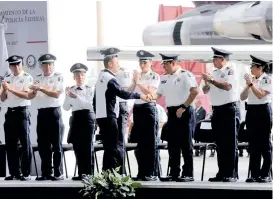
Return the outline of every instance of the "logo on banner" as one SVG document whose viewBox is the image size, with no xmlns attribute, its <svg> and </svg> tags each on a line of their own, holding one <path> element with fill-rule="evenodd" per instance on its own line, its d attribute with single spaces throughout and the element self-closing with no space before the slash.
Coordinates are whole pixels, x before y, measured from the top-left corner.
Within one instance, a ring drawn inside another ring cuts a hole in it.
<svg viewBox="0 0 273 199">
<path fill-rule="evenodd" d="M 29 55 L 27 58 L 26 63 L 28 68 L 30 69 L 34 69 L 36 65 L 37 61 L 34 55 Z"/>
</svg>

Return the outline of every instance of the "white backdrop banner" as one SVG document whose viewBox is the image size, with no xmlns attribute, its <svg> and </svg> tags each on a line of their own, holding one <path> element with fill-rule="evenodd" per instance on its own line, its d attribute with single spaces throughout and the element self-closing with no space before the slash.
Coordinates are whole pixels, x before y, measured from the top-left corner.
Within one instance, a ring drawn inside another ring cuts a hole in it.
<svg viewBox="0 0 273 199">
<path fill-rule="evenodd" d="M 7 29 L 5 35 L 8 51 L 8 56 L 15 55 L 23 56 L 24 58 L 23 63 L 25 72 L 30 73 L 34 77 L 36 74 L 41 73 L 40 67 L 38 61 L 40 55 L 48 52 L 48 42 L 47 1 L 0 1 L 0 18 L 4 17 L 5 21 L 7 25 Z M 36 144 L 36 120 L 37 110 L 31 106 L 30 111 L 32 116 L 31 119 L 31 142 Z M 6 109 L 3 104 L 1 104 L 2 108 L 0 115 L 0 140 L 4 143 L 4 134 L 3 130 L 4 116 Z"/>
</svg>

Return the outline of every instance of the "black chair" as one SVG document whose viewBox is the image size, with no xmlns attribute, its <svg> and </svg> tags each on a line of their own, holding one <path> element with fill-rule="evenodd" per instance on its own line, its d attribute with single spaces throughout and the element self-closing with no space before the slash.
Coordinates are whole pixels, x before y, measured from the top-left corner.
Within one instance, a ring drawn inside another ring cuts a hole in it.
<svg viewBox="0 0 273 199">
<path fill-rule="evenodd" d="M 198 122 L 197 123 L 195 129 L 194 139 L 196 143 L 193 144 L 194 149 L 204 150 L 203 151 L 203 161 L 202 168 L 201 181 L 203 181 L 204 174 L 205 170 L 206 152 L 208 150 L 214 150 L 216 147 L 215 141 L 212 129 L 209 126 L 211 122 L 211 120 L 210 119 L 206 119 Z M 202 125 L 203 123 L 203 126 L 206 122 L 209 128 L 203 128 Z"/>
</svg>

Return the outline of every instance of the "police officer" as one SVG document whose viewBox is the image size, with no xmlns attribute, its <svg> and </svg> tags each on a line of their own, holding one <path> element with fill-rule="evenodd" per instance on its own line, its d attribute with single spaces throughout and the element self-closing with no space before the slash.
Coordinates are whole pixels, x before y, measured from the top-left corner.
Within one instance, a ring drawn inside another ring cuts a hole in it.
<svg viewBox="0 0 273 199">
<path fill-rule="evenodd" d="M 250 55 L 252 60 L 251 69 L 251 75 L 245 73 L 246 86 L 241 95 L 241 100 L 245 100 L 248 99 L 247 105 L 246 122 L 247 129 L 249 133 L 250 137 L 249 144 L 250 160 L 250 164 L 251 178 L 247 179 L 246 182 L 271 182 L 270 171 L 272 164 L 272 148 L 271 141 L 272 117 L 272 109 L 271 105 L 272 99 L 272 78 L 267 74 L 272 72 L 272 70 L 267 63 L 268 61 L 258 57 Z M 263 157 L 263 163 L 262 168 L 260 168 L 261 162 L 261 157 Z M 252 75 L 254 76 L 252 79 Z"/>
<path fill-rule="evenodd" d="M 33 82 L 33 78 L 29 74 L 24 72 L 22 68 L 23 57 L 14 55 L 5 60 L 9 62 L 9 67 L 13 73 L 3 78 L 2 84 L 1 101 L 6 103 L 7 108 L 8 107 L 7 111 L 5 115 L 4 129 L 5 135 L 5 140 L 7 155 L 8 164 L 9 168 L 10 176 L 6 177 L 5 180 L 21 180 L 25 181 L 30 179 L 32 152 L 29 134 L 30 132 L 29 128 L 30 124 L 30 114 L 28 108 L 31 103 L 28 99 L 28 93 L 29 87 Z M 19 158 L 18 145 L 18 140 L 20 143 L 22 156 Z M 18 162 L 21 157 L 21 163 Z"/>
<path fill-rule="evenodd" d="M 34 84 L 29 87 L 32 91 L 28 93 L 30 98 L 31 99 L 35 98 L 36 106 L 38 108 L 37 123 L 37 136 L 38 148 L 41 159 L 41 164 L 42 176 L 35 179 L 38 180 L 63 180 L 62 169 L 62 143 L 62 136 L 63 126 L 61 108 L 60 109 L 61 103 L 60 96 L 63 92 L 63 76 L 59 73 L 53 71 L 54 63 L 56 59 L 55 55 L 49 54 L 44 54 L 37 60 L 41 63 L 42 74 L 38 74 L 34 80 Z M 53 158 L 54 176 L 52 176 L 52 152 L 53 154 Z"/>
<path fill-rule="evenodd" d="M 207 74 L 203 74 L 202 77 L 205 81 L 205 85 L 203 88 L 204 94 L 208 93 L 212 104 L 213 114 L 211 119 L 212 125 L 212 129 L 214 133 L 217 147 L 217 154 L 218 166 L 219 170 L 216 176 L 208 180 L 213 182 L 217 181 L 232 182 L 237 181 L 237 140 L 236 107 L 236 102 L 240 99 L 237 92 L 236 75 L 228 62 L 229 55 L 232 53 L 221 49 L 212 48 L 214 54 L 213 59 L 213 63 L 216 70 L 213 71 L 211 75 Z"/>
<path fill-rule="evenodd" d="M 83 175 L 92 175 L 94 172 L 94 168 L 92 168 L 93 156 L 93 150 L 94 152 L 93 144 L 93 140 L 95 125 L 95 116 L 93 106 L 94 88 L 87 85 L 85 85 L 86 73 L 88 70 L 87 66 L 81 63 L 76 63 L 71 67 L 70 72 L 72 72 L 74 76 L 74 80 L 76 81 L 76 85 L 69 88 L 68 86 L 66 89 L 66 96 L 63 107 L 67 111 L 72 109 L 72 114 L 70 130 L 70 140 L 72 144 L 73 142 L 73 147 L 75 154 L 78 166 L 78 176 L 73 177 L 72 180 L 82 180 Z"/>
<path fill-rule="evenodd" d="M 129 114 L 128 104 L 128 100 L 125 100 L 121 98 L 118 98 L 119 102 L 119 116 L 117 120 L 119 132 L 119 136 L 120 136 L 118 141 L 120 146 L 123 146 L 124 148 L 125 141 L 125 137 L 127 129 L 127 122 Z M 133 71 L 126 68 L 119 68 L 121 69 L 117 72 L 116 77 L 118 83 L 123 89 L 127 91 L 131 91 L 134 87 L 133 80 L 134 76 Z M 121 173 L 125 173 L 125 166 L 124 164 L 122 167 Z M 125 162 L 126 161 L 123 161 L 123 165 Z"/>
<path fill-rule="evenodd" d="M 119 61 L 118 54 L 120 50 L 116 48 L 109 48 L 101 52 L 104 56 L 104 63 L 105 69 L 100 72 L 95 88 L 94 106 L 98 125 L 102 136 L 102 140 L 104 148 L 103 165 L 103 170 L 114 169 L 118 167 L 122 167 L 124 158 L 124 147 L 119 143 L 120 132 L 118 128 L 117 119 L 119 116 L 119 106 L 118 97 L 125 99 L 147 99 L 147 96 L 141 96 L 136 93 L 131 93 L 123 90 L 116 80 L 115 75 L 119 70 Z"/>
<path fill-rule="evenodd" d="M 184 70 L 178 65 L 178 55 L 168 55 L 160 54 L 162 57 L 162 63 L 167 73 L 168 74 L 161 77 L 161 82 L 157 91 L 157 92 L 148 97 L 155 100 L 161 97 L 161 96 L 165 96 L 166 104 L 168 111 L 168 148 L 170 159 L 169 158 L 170 172 L 170 176 L 164 179 L 162 178 L 163 181 L 174 181 L 187 182 L 194 181 L 193 170 L 193 152 L 192 133 L 191 122 L 193 115 L 193 109 L 192 104 L 194 100 L 198 94 L 198 86 L 196 80 L 194 76 L 191 72 Z M 184 161 L 182 174 L 179 178 L 180 172 L 181 148 Z"/>
<path fill-rule="evenodd" d="M 137 180 L 152 181 L 157 180 L 158 172 L 157 174 L 158 161 L 157 152 L 157 147 L 158 121 L 157 110 L 155 102 L 147 102 L 139 99 L 135 101 L 133 109 L 134 124 L 132 132 L 137 134 L 136 142 L 138 143 L 135 153 L 138 164 L 138 169 Z M 158 74 L 152 71 L 151 67 L 152 65 L 152 58 L 155 56 L 151 53 L 143 50 L 139 50 L 136 55 L 139 59 L 139 63 L 142 73 L 136 73 L 135 80 L 135 92 L 146 95 L 154 93 L 158 87 L 160 82 L 160 78 Z"/>
</svg>

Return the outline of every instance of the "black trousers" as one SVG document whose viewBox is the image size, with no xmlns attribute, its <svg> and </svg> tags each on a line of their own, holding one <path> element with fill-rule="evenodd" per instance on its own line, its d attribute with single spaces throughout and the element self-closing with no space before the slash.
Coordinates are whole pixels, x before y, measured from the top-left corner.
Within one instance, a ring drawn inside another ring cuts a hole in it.
<svg viewBox="0 0 273 199">
<path fill-rule="evenodd" d="M 7 156 L 8 164 L 10 175 L 15 176 L 19 176 L 22 172 L 23 176 L 29 176 L 31 171 L 32 150 L 31 145 L 29 134 L 30 132 L 29 128 L 30 124 L 30 114 L 27 107 L 18 107 L 14 108 L 8 108 L 8 109 L 5 115 L 4 129 L 5 133 L 5 140 Z M 21 151 L 19 154 L 18 148 L 19 144 L 21 149 L 19 150 Z M 21 158 L 20 155 L 18 155 L 21 154 Z M 20 167 L 21 164 L 21 169 Z"/>
<path fill-rule="evenodd" d="M 120 110 L 119 112 L 119 116 L 117 120 L 119 133 L 119 137 L 118 142 L 119 142 L 119 146 L 122 146 L 125 150 L 125 137 L 127 130 L 127 123 L 129 114 L 128 105 L 127 107 L 127 102 L 120 102 L 119 105 Z M 125 174 L 125 160 L 124 158 L 122 167 L 121 169 L 121 173 Z M 125 159 L 125 155 L 124 153 L 124 157 Z"/>
<path fill-rule="evenodd" d="M 138 177 L 151 176 L 158 176 L 158 164 L 159 160 L 158 155 L 159 155 L 157 145 L 158 123 L 157 109 L 155 103 L 146 103 L 144 104 L 135 104 L 133 110 L 133 117 L 134 123 L 132 131 L 137 134 L 137 144 L 138 142 L 137 148 L 135 151 L 135 155 L 137 160 L 138 166 Z"/>
<path fill-rule="evenodd" d="M 71 142 L 72 142 L 75 155 L 78 166 L 78 175 L 80 176 L 84 174 L 89 175 L 87 174 L 91 175 L 94 174 L 94 154 L 93 156 L 94 150 L 93 140 L 95 129 L 95 114 L 89 110 L 80 110 L 78 111 L 74 111 L 72 112 L 72 116 L 70 130 Z"/>
<path fill-rule="evenodd" d="M 97 122 L 100 129 L 100 133 L 102 137 L 102 141 L 104 149 L 103 162 L 103 170 L 112 169 L 114 169 L 118 167 L 122 168 L 124 157 L 124 147 L 123 142 L 120 142 L 120 132 L 118 128 L 117 119 L 117 118 L 110 117 L 108 118 L 101 118 L 97 119 Z"/>
<path fill-rule="evenodd" d="M 237 144 L 238 146 L 237 139 L 238 135 L 237 131 L 236 110 L 236 102 L 230 103 L 220 106 L 213 106 L 213 114 L 211 120 L 212 125 L 212 129 L 215 139 L 217 147 L 216 149 L 217 153 L 217 157 L 218 165 L 219 170 L 216 176 L 220 178 L 227 177 L 237 177 L 237 167 L 238 161 Z"/>
<path fill-rule="evenodd" d="M 261 105 L 248 105 L 246 116 L 246 124 L 250 137 L 249 144 L 250 160 L 250 164 L 251 176 L 255 178 L 260 177 L 267 177 L 270 175 L 270 171 L 272 164 L 272 146 L 270 137 L 271 133 L 272 125 L 272 108 L 270 104 L 263 104 Z M 263 157 L 263 164 L 261 168 L 261 157 Z"/>
<path fill-rule="evenodd" d="M 169 127 L 168 134 L 169 132 L 168 140 L 168 144 L 170 171 L 170 176 L 176 177 L 180 175 L 181 153 L 181 149 L 184 161 L 184 164 L 182 168 L 182 176 L 193 177 L 193 154 L 192 131 L 192 123 L 191 123 L 193 115 L 193 109 L 190 105 L 182 115 L 181 119 L 176 117 L 176 112 L 179 107 L 167 107 L 168 111 L 168 129 Z"/>
<path fill-rule="evenodd" d="M 46 108 L 38 109 L 37 122 L 37 138 L 38 148 L 41 159 L 41 164 L 42 176 L 50 176 L 52 173 L 52 152 L 53 154 L 53 160 L 54 176 L 59 177 L 62 173 L 62 142 L 63 126 L 61 109 L 58 107 Z"/>
</svg>

